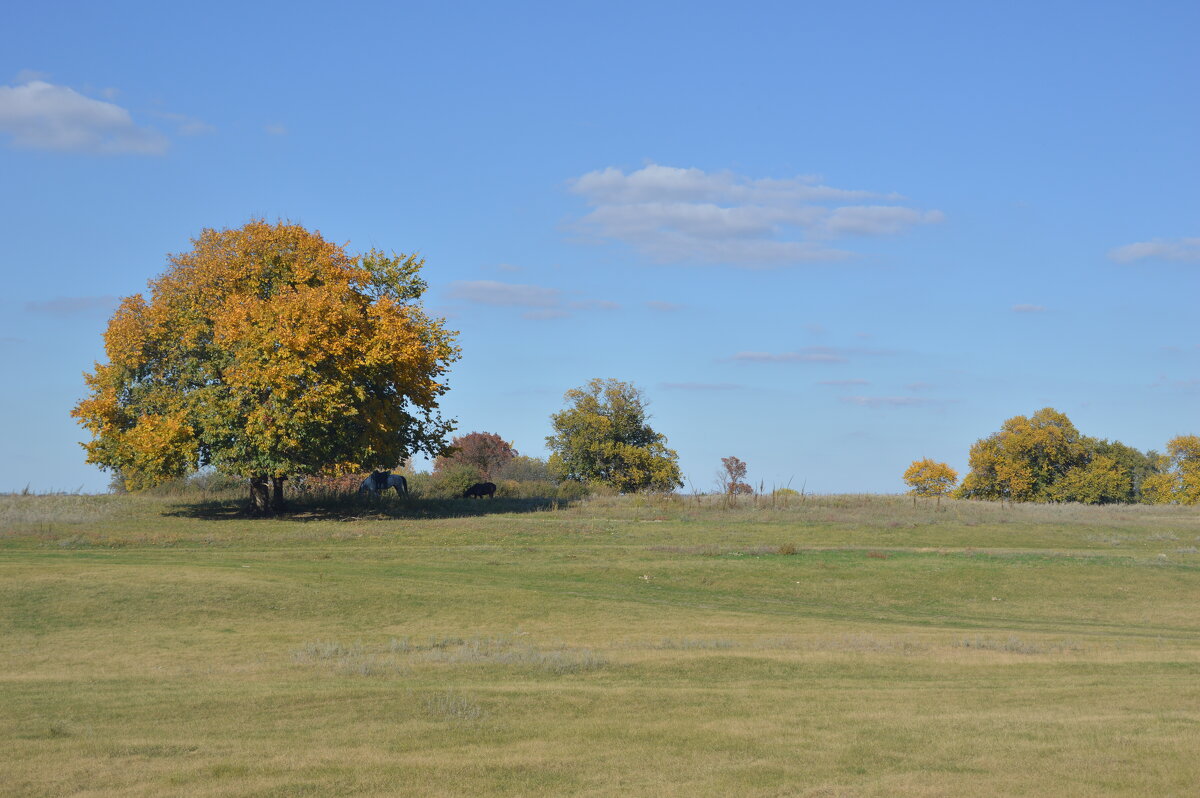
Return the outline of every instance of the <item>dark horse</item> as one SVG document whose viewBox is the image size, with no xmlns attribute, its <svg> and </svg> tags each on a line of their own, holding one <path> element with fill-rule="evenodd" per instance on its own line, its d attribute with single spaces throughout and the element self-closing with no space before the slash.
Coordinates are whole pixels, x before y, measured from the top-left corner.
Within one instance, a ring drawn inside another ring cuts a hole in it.
<svg viewBox="0 0 1200 798">
<path fill-rule="evenodd" d="M 493 482 L 477 483 L 466 489 L 463 494 L 463 498 L 481 498 L 485 496 L 490 498 L 494 498 L 497 487 Z"/>
<path fill-rule="evenodd" d="M 408 491 L 407 481 L 402 475 L 393 475 L 387 471 L 375 471 L 361 483 L 359 490 L 360 494 L 368 492 L 374 495 L 379 495 L 385 492 L 390 488 L 395 488 L 397 495 L 405 495 Z"/>
</svg>

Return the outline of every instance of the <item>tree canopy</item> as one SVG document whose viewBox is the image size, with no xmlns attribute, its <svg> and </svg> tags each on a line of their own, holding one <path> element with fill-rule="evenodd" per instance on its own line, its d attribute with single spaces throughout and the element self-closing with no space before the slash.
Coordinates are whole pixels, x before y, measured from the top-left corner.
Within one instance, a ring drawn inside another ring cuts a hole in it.
<svg viewBox="0 0 1200 798">
<path fill-rule="evenodd" d="M 1155 487 L 1159 457 L 1152 452 L 1144 453 L 1116 441 L 1101 440 L 1082 435 L 1064 413 L 1045 407 L 1030 417 L 1016 416 L 1005 421 L 1000 431 L 978 441 L 971 447 L 969 459 L 971 470 L 958 490 L 958 495 L 965 498 L 1039 502 L 1064 501 L 1096 504 L 1147 500 L 1143 486 Z"/>
<path fill-rule="evenodd" d="M 90 391 L 73 412 L 94 438 L 85 444 L 89 462 L 120 471 L 130 489 L 139 489 L 184 475 L 206 465 L 251 478 L 252 486 L 275 480 L 277 498 L 281 498 L 280 481 L 288 476 L 393 465 L 416 452 L 439 454 L 452 424 L 438 416 L 438 398 L 448 390 L 443 376 L 459 353 L 454 333 L 423 311 L 419 301 L 426 287 L 419 274 L 424 262 L 415 255 L 388 255 L 375 250 L 357 256 L 296 224 L 253 220 L 239 229 L 203 230 L 189 251 L 169 257 L 169 269 L 149 283 L 149 298 L 139 294 L 124 299 L 104 335 L 108 361 L 84 376 Z"/>
<path fill-rule="evenodd" d="M 941 496 L 946 495 L 952 491 L 958 480 L 958 473 L 947 464 L 935 461 L 928 457 L 910 464 L 903 476 L 904 481 L 910 486 L 914 499 L 918 496 L 927 497 L 932 496 L 937 497 L 939 504 Z"/>
<path fill-rule="evenodd" d="M 1144 501 L 1151 503 L 1176 503 L 1188 505 L 1200 504 L 1200 436 L 1184 435 L 1173 438 L 1167 445 L 1167 455 L 1160 458 L 1161 472 L 1147 476 L 1143 484 Z"/>
<path fill-rule="evenodd" d="M 439 473 L 454 465 L 463 465 L 473 467 L 478 473 L 478 478 L 489 479 L 495 478 L 501 469 L 518 454 L 511 444 L 495 433 L 473 432 L 453 439 L 447 452 L 435 460 L 434 471 Z"/>
<path fill-rule="evenodd" d="M 682 485 L 677 453 L 666 446 L 666 437 L 653 430 L 648 423 L 647 403 L 641 391 L 632 384 L 613 379 L 593 379 L 585 386 L 568 391 L 564 397 L 568 407 L 550 418 L 555 434 L 546 438 L 551 453 L 548 466 L 555 479 L 605 484 L 624 492 L 647 490 L 671 490 Z"/>
</svg>

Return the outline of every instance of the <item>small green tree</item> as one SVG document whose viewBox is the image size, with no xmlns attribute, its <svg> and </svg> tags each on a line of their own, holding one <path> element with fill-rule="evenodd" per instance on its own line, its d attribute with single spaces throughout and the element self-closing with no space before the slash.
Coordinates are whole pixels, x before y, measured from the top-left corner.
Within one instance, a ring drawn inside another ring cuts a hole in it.
<svg viewBox="0 0 1200 798">
<path fill-rule="evenodd" d="M 937 500 L 937 507 L 940 507 L 940 498 L 953 490 L 958 480 L 958 473 L 946 464 L 925 458 L 913 462 L 904 473 L 903 479 L 911 488 L 910 492 L 913 497 L 914 507 L 918 496 L 934 496 Z"/>
<path fill-rule="evenodd" d="M 682 485 L 677 453 L 666 446 L 666 437 L 653 430 L 647 422 L 646 401 L 641 391 L 632 384 L 612 379 L 593 379 L 585 386 L 568 391 L 564 397 L 568 407 L 550 418 L 555 434 L 545 439 L 552 453 L 547 464 L 555 479 L 605 484 L 623 492 L 646 490 L 671 490 Z"/>
</svg>

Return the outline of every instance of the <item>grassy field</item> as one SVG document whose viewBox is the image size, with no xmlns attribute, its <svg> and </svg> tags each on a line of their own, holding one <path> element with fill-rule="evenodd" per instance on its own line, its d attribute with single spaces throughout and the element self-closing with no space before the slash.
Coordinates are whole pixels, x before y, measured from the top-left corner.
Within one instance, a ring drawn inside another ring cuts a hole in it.
<svg viewBox="0 0 1200 798">
<path fill-rule="evenodd" d="M 783 505 L 624 497 L 547 507 L 533 501 L 389 503 L 306 511 L 280 520 L 246 521 L 221 502 L 190 505 L 179 499 L 111 496 L 3 496 L 0 510 L 0 795 L 450 795 L 1195 796 L 1200 777 L 1200 513 L 1195 508 L 1032 506 L 947 502 L 941 511 L 897 497 L 818 497 Z"/>
</svg>

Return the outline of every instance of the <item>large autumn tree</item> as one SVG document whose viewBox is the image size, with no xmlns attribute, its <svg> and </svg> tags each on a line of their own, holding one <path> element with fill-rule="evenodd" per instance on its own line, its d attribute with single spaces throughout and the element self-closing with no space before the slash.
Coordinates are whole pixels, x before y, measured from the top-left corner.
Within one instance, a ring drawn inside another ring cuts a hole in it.
<svg viewBox="0 0 1200 798">
<path fill-rule="evenodd" d="M 459 356 L 454 333 L 424 312 L 419 301 L 427 285 L 419 276 L 424 261 L 413 255 L 390 256 L 375 250 L 357 256 L 297 224 L 254 220 L 238 229 L 202 231 L 189 251 L 169 257 L 169 269 L 149 283 L 148 297 L 138 294 L 124 299 L 104 334 L 107 360 L 85 377 L 90 393 L 73 412 L 94 438 L 85 445 L 88 461 L 119 472 L 133 491 L 210 466 L 250 479 L 252 510 L 265 513 L 282 502 L 282 481 L 290 476 L 393 465 L 416 452 L 438 455 L 453 425 L 438 415 L 438 399 L 447 389 L 444 378 L 449 364 Z"/>
<path fill-rule="evenodd" d="M 1048 501 L 1054 499 L 1053 486 L 1071 469 L 1086 465 L 1090 457 L 1085 440 L 1066 415 L 1051 408 L 1044 408 L 1030 417 L 1016 416 L 1005 421 L 1000 431 L 975 443 L 970 449 L 969 460 L 971 469 L 959 489 L 959 495 L 966 498 L 1018 501 Z"/>
<path fill-rule="evenodd" d="M 677 453 L 666 446 L 666 437 L 649 427 L 646 400 L 637 386 L 614 379 L 593 379 L 585 386 L 568 391 L 564 397 L 568 407 L 550 418 L 555 434 L 545 439 L 552 453 L 547 464 L 555 479 L 605 484 L 624 492 L 647 490 L 671 490 L 682 485 Z"/>
<path fill-rule="evenodd" d="M 1064 413 L 1045 407 L 1030 417 L 1016 416 L 1005 421 L 1000 431 L 978 441 L 971 447 L 969 459 L 971 470 L 958 490 L 958 495 L 965 498 L 1039 502 L 1062 501 L 1095 504 L 1138 501 L 1147 486 L 1154 487 L 1159 457 L 1152 452 L 1144 453 L 1116 441 L 1101 440 L 1082 435 Z"/>
</svg>

